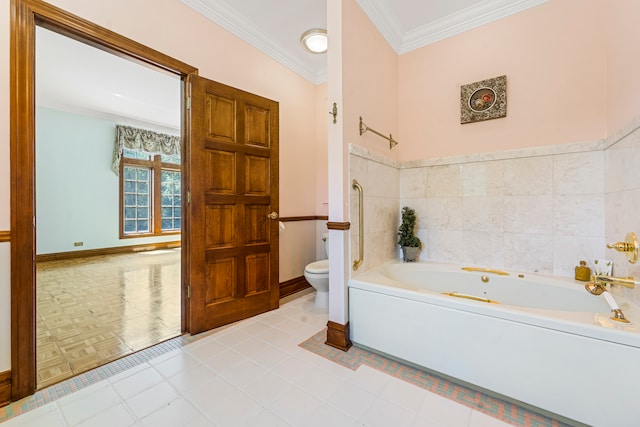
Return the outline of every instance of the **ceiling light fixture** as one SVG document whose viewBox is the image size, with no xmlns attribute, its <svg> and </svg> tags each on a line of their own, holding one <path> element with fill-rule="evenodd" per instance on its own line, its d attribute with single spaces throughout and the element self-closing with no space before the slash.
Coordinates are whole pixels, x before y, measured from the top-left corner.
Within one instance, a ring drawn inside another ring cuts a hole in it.
<svg viewBox="0 0 640 427">
<path fill-rule="evenodd" d="M 328 43 L 327 32 L 323 29 L 311 29 L 302 34 L 301 39 L 302 46 L 309 52 L 316 54 L 323 53 L 327 52 Z"/>
</svg>

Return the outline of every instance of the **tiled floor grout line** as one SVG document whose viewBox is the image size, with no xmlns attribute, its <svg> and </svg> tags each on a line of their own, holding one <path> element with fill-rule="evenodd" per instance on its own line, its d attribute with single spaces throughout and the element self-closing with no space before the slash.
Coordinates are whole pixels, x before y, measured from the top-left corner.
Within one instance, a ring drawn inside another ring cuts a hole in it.
<svg viewBox="0 0 640 427">
<path fill-rule="evenodd" d="M 299 302 L 294 299 L 290 305 L 283 302 L 280 310 L 270 312 L 290 320 L 270 325 L 269 320 L 272 314 L 268 314 L 194 336 L 185 335 L 174 338 L 142 351 L 115 361 L 40 391 L 34 395 L 0 409 L 0 423 L 21 414 L 40 407 L 138 366 L 153 361 L 149 367 L 159 374 L 169 386 L 175 388 L 158 366 L 173 358 L 168 356 L 162 360 L 162 356 L 217 333 L 216 339 L 212 340 L 232 351 L 243 343 L 247 349 L 252 338 L 277 348 L 281 345 L 269 342 L 267 338 L 261 339 L 260 330 L 266 326 L 279 333 L 298 338 L 300 354 L 285 352 L 295 359 L 307 352 L 331 362 L 355 372 L 363 365 L 389 376 L 406 382 L 478 412 L 488 415 L 503 422 L 518 426 L 538 426 L 563 427 L 567 425 L 536 412 L 471 389 L 444 378 L 403 364 L 380 355 L 354 346 L 346 353 L 324 345 L 326 334 L 325 328 L 303 341 L 299 338 L 305 336 L 304 330 L 297 327 L 295 321 L 309 329 L 320 323 L 321 316 L 305 325 L 297 316 L 304 312 L 302 298 Z M 221 371 L 213 370 L 218 377 L 254 401 L 265 410 L 279 416 L 271 405 L 261 404 L 247 389 L 233 379 L 228 367 Z M 354 415 L 333 404 L 327 399 L 308 391 L 297 382 L 287 377 L 286 381 L 344 415 L 350 417 Z M 246 359 L 261 366 L 264 373 L 272 376 L 282 376 L 277 370 L 252 360 L 250 354 L 238 348 L 239 354 L 244 354 Z M 198 357 L 191 352 L 199 347 L 192 347 L 184 353 L 207 366 L 206 358 Z M 230 334 L 236 335 L 235 342 L 228 344 L 223 343 L 227 327 Z M 188 395 L 176 388 L 180 395 L 197 408 L 196 402 L 192 402 Z M 350 380 L 344 382 L 362 388 Z M 121 399 L 127 406 L 130 399 Z M 200 414 L 207 416 L 200 408 Z M 390 399 L 385 401 L 395 405 Z M 372 392 L 381 398 L 381 394 Z"/>
<path fill-rule="evenodd" d="M 149 361 L 155 358 L 207 337 L 215 333 L 219 333 L 235 325 L 231 324 L 212 330 L 193 335 L 185 334 L 165 341 L 148 348 L 113 361 L 38 391 L 34 394 L 0 408 L 0 423 L 52 402 L 104 380 L 108 379 L 129 369 Z M 281 299 L 280 303 L 281 307 L 309 294 L 309 289 Z"/>
<path fill-rule="evenodd" d="M 116 375 L 141 364 L 202 338 L 209 335 L 204 333 L 203 336 L 191 336 L 184 335 L 165 341 L 154 346 L 114 361 L 38 391 L 33 395 L 12 403 L 0 409 L 0 422 L 4 421 L 40 407 Z"/>
<path fill-rule="evenodd" d="M 522 407 L 518 405 L 469 388 L 453 381 L 401 363 L 367 350 L 354 346 L 346 353 L 325 345 L 326 329 L 302 342 L 299 346 L 338 364 L 355 371 L 361 366 L 365 365 L 384 373 L 400 379 L 429 391 L 505 422 L 518 426 L 528 426 L 570 427 L 569 425 L 540 413 Z"/>
</svg>

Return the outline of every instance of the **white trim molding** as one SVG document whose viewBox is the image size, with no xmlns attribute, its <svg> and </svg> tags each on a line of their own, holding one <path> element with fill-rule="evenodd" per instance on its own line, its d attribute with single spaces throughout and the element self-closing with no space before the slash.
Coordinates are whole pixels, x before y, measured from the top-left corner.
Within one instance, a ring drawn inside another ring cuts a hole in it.
<svg viewBox="0 0 640 427">
<path fill-rule="evenodd" d="M 357 2 L 374 25 L 397 54 L 399 52 L 405 37 L 405 32 L 396 14 L 386 1 L 376 0 L 357 0 Z"/>
<path fill-rule="evenodd" d="M 467 8 L 413 29 L 404 29 L 388 0 L 357 0 L 358 4 L 395 52 L 399 55 L 436 42 L 544 3 L 550 0 L 485 0 Z M 259 28 L 223 0 L 181 0 L 181 2 L 254 47 L 307 80 L 315 84 L 324 83 L 327 79 L 326 68 L 317 69 L 292 56 L 287 50 L 282 48 L 270 35 Z"/>
<path fill-rule="evenodd" d="M 258 28 L 224 1 L 220 0 L 181 0 L 181 2 L 190 7 L 223 28 L 259 50 L 278 62 L 309 81 L 315 84 L 323 83 L 326 79 L 326 69 L 324 76 L 321 69 L 319 72 L 292 57 L 283 49 L 273 42 L 271 36 Z"/>
<path fill-rule="evenodd" d="M 497 20 L 517 13 L 535 6 L 545 3 L 550 0 L 486 0 L 465 9 L 411 30 L 404 30 L 394 12 L 385 2 L 377 0 L 356 0 L 393 49 L 399 54 L 403 54 L 419 48 Z"/>
</svg>

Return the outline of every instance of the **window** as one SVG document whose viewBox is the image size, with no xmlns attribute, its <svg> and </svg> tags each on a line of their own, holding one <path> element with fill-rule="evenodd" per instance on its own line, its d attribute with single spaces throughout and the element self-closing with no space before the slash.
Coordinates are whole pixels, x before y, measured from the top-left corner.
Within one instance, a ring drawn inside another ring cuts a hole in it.
<svg viewBox="0 0 640 427">
<path fill-rule="evenodd" d="M 121 219 L 120 238 L 180 233 L 181 229 L 181 163 L 179 155 L 150 154 L 146 152 L 124 149 L 122 153 L 122 159 L 120 163 Z"/>
</svg>

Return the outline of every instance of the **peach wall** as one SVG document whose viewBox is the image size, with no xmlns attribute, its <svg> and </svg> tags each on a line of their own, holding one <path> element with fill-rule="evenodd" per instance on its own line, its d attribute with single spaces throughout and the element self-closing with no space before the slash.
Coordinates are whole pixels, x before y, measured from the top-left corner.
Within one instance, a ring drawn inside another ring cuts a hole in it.
<svg viewBox="0 0 640 427">
<path fill-rule="evenodd" d="M 607 2 L 606 14 L 607 56 L 606 62 L 608 67 L 607 78 L 608 101 L 607 128 L 609 135 L 618 131 L 633 119 L 640 114 L 640 104 L 638 100 L 640 93 L 640 24 L 640 2 L 633 0 L 617 0 L 613 2 Z"/>
<path fill-rule="evenodd" d="M 198 68 L 201 76 L 278 101 L 280 106 L 280 215 L 285 216 L 313 215 L 317 212 L 316 179 L 314 172 L 318 166 L 313 154 L 317 148 L 316 89 L 314 85 L 200 15 L 177 0 L 115 0 L 108 2 L 89 2 L 82 0 L 49 0 L 50 3 L 67 11 L 116 32 Z M 0 0 L 0 55 L 5 58 L 0 69 L 0 230 L 8 230 L 10 226 L 9 197 L 9 55 L 10 0 Z M 0 295 L 2 318 L 0 322 L 0 372 L 10 369 L 10 326 L 7 315 L 10 296 L 9 243 L 0 243 Z M 315 254 L 315 241 L 308 241 L 309 249 Z"/>
<path fill-rule="evenodd" d="M 315 160 L 315 171 L 316 183 L 315 187 L 316 199 L 316 203 L 315 210 L 316 214 L 324 216 L 328 215 L 328 148 L 327 144 L 328 138 L 328 128 L 333 117 L 328 114 L 331 108 L 328 99 L 328 87 L 327 83 L 316 85 L 316 131 L 314 132 L 316 147 L 314 154 Z"/>
<path fill-rule="evenodd" d="M 519 13 L 402 55 L 398 60 L 399 122 L 400 160 L 409 160 L 593 140 L 604 137 L 606 132 L 605 71 L 605 47 L 602 29 L 602 12 L 608 3 L 601 0 L 565 0 L 548 2 Z M 506 118 L 460 125 L 460 85 L 507 74 L 508 113 Z"/>
<path fill-rule="evenodd" d="M 201 76 L 275 100 L 280 103 L 280 214 L 284 216 L 309 215 L 315 211 L 315 195 L 309 171 L 316 169 L 313 160 L 309 154 L 314 148 L 316 142 L 313 137 L 316 124 L 314 114 L 315 86 L 309 82 L 183 4 L 178 0 L 141 0 L 137 1 L 117 0 L 108 3 L 77 0 L 51 0 L 52 4 L 107 28 L 198 68 Z M 175 31 L 165 31 L 168 27 Z"/>
<path fill-rule="evenodd" d="M 396 160 L 399 151 L 397 147 L 390 151 L 387 141 L 369 131 L 360 137 L 359 133 L 359 115 L 368 126 L 386 135 L 391 134 L 399 140 L 398 115 L 398 87 L 396 83 L 398 79 L 397 55 L 371 22 L 355 0 L 344 1 L 343 36 L 343 71 L 344 133 L 345 143 L 353 143 Z"/>
</svg>

